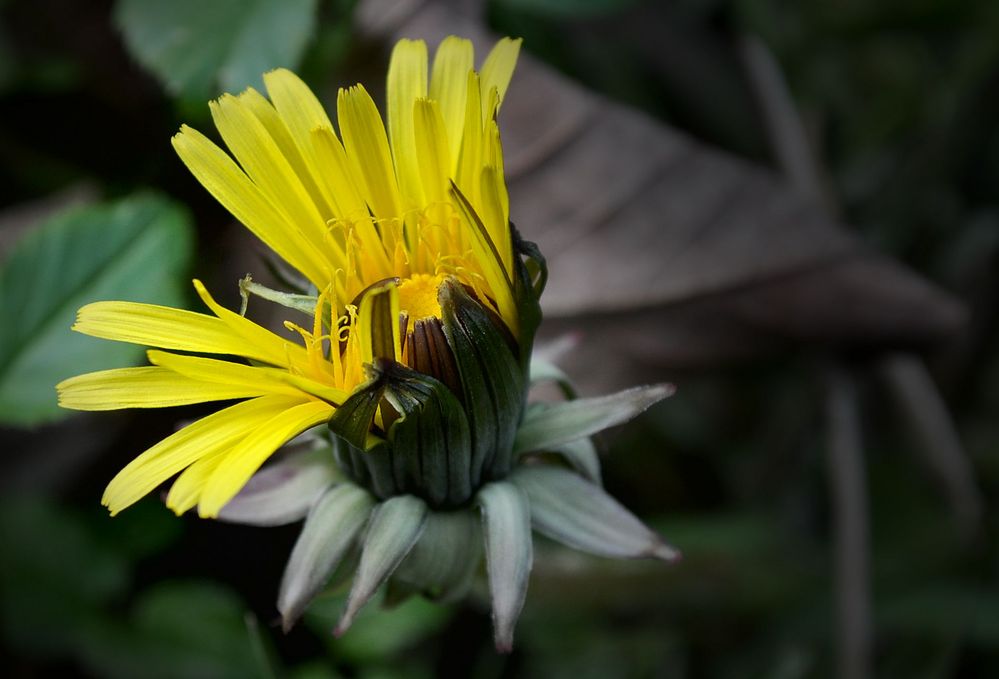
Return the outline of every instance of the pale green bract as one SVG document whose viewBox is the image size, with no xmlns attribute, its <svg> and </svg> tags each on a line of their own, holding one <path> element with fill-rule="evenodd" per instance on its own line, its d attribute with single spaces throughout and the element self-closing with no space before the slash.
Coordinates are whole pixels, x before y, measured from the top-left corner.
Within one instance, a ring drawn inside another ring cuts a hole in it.
<svg viewBox="0 0 999 679">
<path fill-rule="evenodd" d="M 604 397 L 530 407 L 516 438 L 522 449 L 507 480 L 488 482 L 477 491 L 471 504 L 455 509 L 428 509 L 425 503 L 410 495 L 397 495 L 380 503 L 356 481 L 338 480 L 296 498 L 298 515 L 288 514 L 290 488 L 304 488 L 303 477 L 332 479 L 342 474 L 329 447 L 318 452 L 293 454 L 258 473 L 272 481 L 246 489 L 231 502 L 239 509 L 239 523 L 274 525 L 273 517 L 280 514 L 289 523 L 305 518 L 304 528 L 286 569 L 279 605 L 286 628 L 290 626 L 353 550 L 363 550 L 350 601 L 336 632 L 343 634 L 361 605 L 386 581 L 402 596 L 417 593 L 447 602 L 461 597 L 469 590 L 484 555 L 487 568 L 497 649 L 504 652 L 512 649 L 514 627 L 525 600 L 533 560 L 532 529 L 575 549 L 610 558 L 656 558 L 672 563 L 681 555 L 601 488 L 599 458 L 589 436 L 600 429 L 629 420 L 673 391 L 667 384 L 631 389 Z M 563 432 L 578 426 L 584 437 L 566 442 Z M 543 460 L 553 455 L 568 463 L 569 469 Z M 540 380 L 552 378 L 549 370 L 531 372 Z M 540 432 L 550 432 L 551 445 L 543 441 Z M 366 538 L 362 526 L 368 522 Z"/>
</svg>

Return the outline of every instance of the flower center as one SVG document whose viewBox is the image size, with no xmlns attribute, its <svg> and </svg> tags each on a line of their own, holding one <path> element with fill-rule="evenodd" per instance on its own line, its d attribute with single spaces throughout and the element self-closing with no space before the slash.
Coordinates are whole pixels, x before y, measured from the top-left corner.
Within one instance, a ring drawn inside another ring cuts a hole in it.
<svg viewBox="0 0 999 679">
<path fill-rule="evenodd" d="M 438 298 L 438 290 L 444 279 L 443 275 L 416 274 L 401 282 L 398 288 L 400 310 L 408 315 L 410 324 L 426 318 L 441 318 L 442 311 Z"/>
</svg>

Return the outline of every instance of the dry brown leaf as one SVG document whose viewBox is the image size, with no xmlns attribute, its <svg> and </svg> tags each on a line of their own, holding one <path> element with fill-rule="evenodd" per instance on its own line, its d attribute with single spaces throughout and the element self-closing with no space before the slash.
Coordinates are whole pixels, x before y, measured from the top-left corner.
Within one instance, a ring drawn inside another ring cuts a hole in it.
<svg viewBox="0 0 999 679">
<path fill-rule="evenodd" d="M 691 366 L 756 355 L 800 342 L 855 348 L 920 347 L 947 339 L 963 325 L 962 304 L 907 269 L 865 248 L 859 240 L 767 170 L 711 148 L 634 110 L 589 92 L 524 53 L 501 114 L 512 217 L 525 237 L 536 241 L 549 260 L 551 279 L 543 300 L 548 335 L 575 328 L 585 332 L 580 357 L 592 370 L 604 371 L 606 379 L 588 378 L 587 383 L 618 384 L 630 378 L 624 361 L 635 368 Z M 398 37 L 423 38 L 433 45 L 450 33 L 471 37 L 482 55 L 494 39 L 478 20 L 440 1 L 366 0 L 356 15 L 361 33 L 386 45 Z M 608 345 L 621 360 L 607 361 Z"/>
</svg>

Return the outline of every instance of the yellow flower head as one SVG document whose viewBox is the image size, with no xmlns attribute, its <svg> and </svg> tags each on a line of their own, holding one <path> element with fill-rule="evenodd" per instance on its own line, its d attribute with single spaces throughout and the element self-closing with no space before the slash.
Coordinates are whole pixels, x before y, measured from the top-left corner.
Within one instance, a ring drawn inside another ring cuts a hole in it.
<svg viewBox="0 0 999 679">
<path fill-rule="evenodd" d="M 321 291 L 327 290 L 339 314 L 368 286 L 389 278 L 399 279 L 403 313 L 410 304 L 424 311 L 435 299 L 428 284 L 451 274 L 476 291 L 514 329 L 517 321 L 510 285 L 514 274 L 509 222 L 509 208 L 496 115 L 513 72 L 521 41 L 504 39 L 490 52 L 479 74 L 474 69 L 471 42 L 450 36 L 438 47 L 429 79 L 427 47 L 423 41 L 400 40 L 393 51 L 387 82 L 387 132 L 375 104 L 362 85 L 340 90 L 337 100 L 339 136 L 313 92 L 292 72 L 280 68 L 263 76 L 270 102 L 252 88 L 237 96 L 225 95 L 211 104 L 212 118 L 235 160 L 198 132 L 185 126 L 173 141 L 178 154 L 203 185 L 244 224 Z"/>
<path fill-rule="evenodd" d="M 216 303 L 198 280 L 194 286 L 211 315 L 126 302 L 100 302 L 81 308 L 75 330 L 92 336 L 147 345 L 151 366 L 108 370 L 69 379 L 58 386 L 62 406 L 84 410 L 167 406 L 237 399 L 241 401 L 193 423 L 144 452 L 112 479 L 102 501 L 116 514 L 180 471 L 167 499 L 178 514 L 196 506 L 202 516 L 215 517 L 275 450 L 306 429 L 327 422 L 371 376 L 371 367 L 379 358 L 435 376 L 460 392 L 459 370 L 444 338 L 442 298 L 467 295 L 512 338 L 523 337 L 521 305 L 524 271 L 511 230 L 497 115 L 516 63 L 520 40 L 501 39 L 476 73 L 471 42 L 450 36 L 440 44 L 430 68 L 425 42 L 401 40 L 392 53 L 387 85 L 387 126 L 362 85 L 340 90 L 337 100 L 339 135 L 313 92 L 292 72 L 280 68 L 263 76 L 269 100 L 252 88 L 211 102 L 212 117 L 231 155 L 187 125 L 173 139 L 174 148 L 192 173 L 224 207 L 312 284 L 312 319 L 304 328 L 290 321 L 281 336 Z M 380 409 L 372 423 L 385 429 L 389 423 Z M 517 360 L 522 367 L 530 346 L 522 346 Z"/>
<path fill-rule="evenodd" d="M 449 599 L 467 591 L 485 553 L 497 649 L 509 652 L 533 562 L 532 527 L 557 541 L 604 557 L 677 559 L 680 554 L 600 488 L 600 469 L 592 434 L 631 418 L 672 391 L 666 384 L 634 389 L 598 398 L 526 404 L 529 383 L 554 378 L 569 397 L 573 390 L 560 370 L 530 356 L 546 274 L 543 258 L 511 226 L 496 116 L 514 69 L 520 41 L 500 40 L 476 73 L 471 43 L 452 37 L 441 43 L 430 68 L 425 43 L 403 40 L 395 46 L 388 74 L 387 126 L 361 85 L 340 91 L 337 102 L 338 133 L 313 93 L 292 73 L 280 69 L 264 75 L 269 100 L 253 89 L 211 103 L 212 116 L 230 154 L 187 126 L 172 141 L 184 164 L 225 207 L 308 281 L 296 294 L 268 290 L 246 278 L 241 287 L 244 297 L 254 294 L 308 315 L 277 334 L 218 304 L 198 280 L 193 283 L 209 314 L 127 302 L 100 302 L 81 308 L 75 330 L 92 336 L 150 346 L 149 366 L 108 370 L 70 378 L 57 387 L 64 407 L 93 410 L 237 401 L 169 436 L 133 460 L 109 484 L 102 501 L 116 514 L 177 474 L 166 503 L 179 514 L 196 506 L 200 515 L 265 526 L 305 519 L 279 589 L 278 606 L 286 628 L 294 623 L 350 553 L 359 553 L 357 572 L 335 634 L 343 634 L 381 585 L 391 578 L 400 589 Z M 275 451 L 300 433 L 323 424 L 318 447 L 259 468 Z"/>
</svg>

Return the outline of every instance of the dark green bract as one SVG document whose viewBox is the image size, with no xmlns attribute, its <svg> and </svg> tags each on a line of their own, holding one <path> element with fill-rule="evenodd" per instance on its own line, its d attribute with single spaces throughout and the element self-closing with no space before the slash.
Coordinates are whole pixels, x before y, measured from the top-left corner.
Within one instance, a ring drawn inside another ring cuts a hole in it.
<svg viewBox="0 0 999 679">
<path fill-rule="evenodd" d="M 515 293 L 521 324 L 516 338 L 497 316 L 454 279 L 446 281 L 439 290 L 442 318 L 416 322 L 433 324 L 436 331 L 424 333 L 428 337 L 444 337 L 443 345 L 430 348 L 436 355 L 446 351 L 448 356 L 425 361 L 428 375 L 387 358 L 378 358 L 371 367 L 372 379 L 339 407 L 329 423 L 336 461 L 345 473 L 383 500 L 402 493 L 422 497 L 432 508 L 454 508 L 466 505 L 484 483 L 505 478 L 512 468 L 515 434 L 525 411 L 529 360 L 540 313 L 538 302 L 546 274 L 543 258 L 534 246 L 517 240 L 518 251 L 528 255 L 533 275 L 519 258 Z"/>
<path fill-rule="evenodd" d="M 547 278 L 546 264 L 535 246 L 521 240 L 511 225 L 516 263 L 512 285 L 518 317 L 515 332 L 484 302 L 454 278 L 445 279 L 437 291 L 441 314 L 409 321 L 408 315 L 393 316 L 390 286 L 369 288 L 373 325 L 368 381 L 337 407 L 328 424 L 329 442 L 316 441 L 314 450 L 270 465 L 219 513 L 222 519 L 258 525 L 277 525 L 304 516 L 305 523 L 287 564 L 277 603 L 287 630 L 320 592 L 353 573 L 350 592 L 333 634 L 344 635 L 363 606 L 384 586 L 386 603 L 396 603 L 415 593 L 446 602 L 466 595 L 485 555 L 497 651 L 511 650 L 514 628 L 525 600 L 534 557 L 532 530 L 585 552 L 618 558 L 653 558 L 674 562 L 680 555 L 600 487 L 600 464 L 590 435 L 626 421 L 673 392 L 669 384 L 641 387 L 598 398 L 580 400 L 560 369 L 532 354 L 535 333 L 541 318 L 539 299 Z M 548 404 L 526 402 L 530 385 L 553 380 L 569 400 Z M 396 323 L 404 334 L 408 366 L 396 361 Z"/>
</svg>

